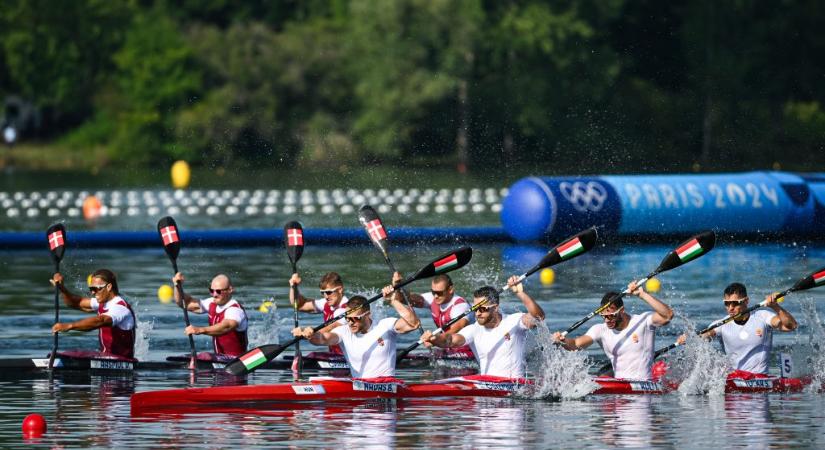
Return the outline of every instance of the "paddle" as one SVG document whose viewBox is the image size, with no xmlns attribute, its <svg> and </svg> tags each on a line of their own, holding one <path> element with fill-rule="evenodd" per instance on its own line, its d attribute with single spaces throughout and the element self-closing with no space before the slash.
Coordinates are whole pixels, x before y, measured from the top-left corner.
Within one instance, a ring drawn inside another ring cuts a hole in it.
<svg viewBox="0 0 825 450">
<path fill-rule="evenodd" d="M 825 266 L 819 270 L 801 279 L 791 287 L 778 294 L 777 298 L 777 302 L 783 302 L 784 296 L 790 293 L 810 289 L 825 284 Z M 706 328 L 697 332 L 697 335 L 702 335 L 729 322 L 746 315 L 762 307 L 766 306 L 767 301 L 763 301 L 745 310 L 738 314 L 727 317 L 718 321 L 714 322 Z M 654 359 L 681 345 L 677 341 L 670 345 L 657 350 L 654 354 Z"/>
<path fill-rule="evenodd" d="M 714 231 L 706 231 L 689 239 L 682 243 L 674 250 L 668 253 L 661 262 L 657 269 L 641 279 L 637 281 L 637 286 L 642 286 L 648 279 L 652 278 L 660 273 L 673 269 L 698 258 L 708 252 L 714 247 L 716 238 Z M 593 311 L 561 333 L 561 338 L 564 339 L 566 335 L 573 331 L 596 315 L 607 309 L 612 303 L 622 298 L 631 292 L 626 289 L 612 298 L 606 303 Z"/>
<path fill-rule="evenodd" d="M 390 270 L 392 275 L 397 271 L 388 254 L 388 247 L 389 243 L 387 234 L 382 221 L 375 210 L 369 205 L 362 205 L 358 212 L 359 221 L 362 225 L 371 241 L 381 252 Z M 407 305 L 411 305 L 409 295 L 405 289 L 401 289 L 401 293 Z M 419 332 L 423 333 L 423 330 L 419 323 Z"/>
<path fill-rule="evenodd" d="M 46 235 L 49 246 L 51 259 L 54 265 L 54 273 L 59 273 L 59 267 L 64 254 L 66 242 L 66 232 L 65 227 L 61 224 L 55 224 L 47 228 Z M 52 370 L 58 347 L 58 332 L 53 334 L 53 347 L 49 358 L 48 369 Z M 54 323 L 59 323 L 59 302 L 60 290 L 59 286 L 55 284 L 54 306 L 55 312 L 55 318 Z"/>
<path fill-rule="evenodd" d="M 258 367 L 276 357 L 285 349 L 303 339 L 303 337 L 296 337 L 283 345 L 271 344 L 260 346 L 229 362 L 226 366 L 226 370 L 233 375 L 242 375 L 253 371 Z M 449 272 L 460 268 L 467 264 L 472 258 L 472 247 L 463 247 L 457 250 L 444 254 L 422 268 L 412 276 L 395 285 L 394 289 L 398 289 L 414 281 Z M 313 328 L 313 331 L 317 332 L 345 316 L 346 311 Z M 366 301 L 367 306 L 382 297 L 383 293 L 379 293 Z"/>
<path fill-rule="evenodd" d="M 516 284 L 521 282 L 534 273 L 540 270 L 568 260 L 587 252 L 594 247 L 598 236 L 595 227 L 581 232 L 567 239 L 552 249 L 534 266 L 529 270 L 520 276 Z M 437 329 L 433 333 L 434 336 L 444 332 L 457 322 L 467 316 L 474 313 L 477 309 L 486 303 L 486 298 L 485 300 L 473 305 L 469 310 L 454 318 Z M 423 344 L 423 340 L 418 340 L 397 354 L 396 361 L 400 361 L 414 349 Z M 497 290 L 499 294 L 510 286 L 509 284 Z"/>
<path fill-rule="evenodd" d="M 176 261 L 180 250 L 180 243 L 179 230 L 176 223 L 172 217 L 167 216 L 159 220 L 157 227 L 164 249 L 172 264 L 174 274 L 178 274 L 178 269 Z M 185 324 L 188 328 L 190 324 L 186 302 L 186 298 L 181 283 L 176 282 L 175 287 L 181 299 L 181 306 L 183 311 Z M 190 365 L 189 369 L 195 369 L 199 363 L 195 350 L 194 339 L 192 335 L 188 335 L 191 355 Z"/>
<path fill-rule="evenodd" d="M 296 265 L 302 254 L 304 246 L 302 225 L 296 221 L 290 221 L 284 227 L 284 242 L 291 265 L 293 275 L 298 273 Z M 295 347 L 295 354 L 292 365 L 292 371 L 300 376 L 302 368 L 302 357 L 300 348 L 300 344 L 296 342 Z M 293 284 L 292 288 L 294 301 L 293 304 L 294 328 L 299 327 L 298 316 L 298 286 Z"/>
</svg>

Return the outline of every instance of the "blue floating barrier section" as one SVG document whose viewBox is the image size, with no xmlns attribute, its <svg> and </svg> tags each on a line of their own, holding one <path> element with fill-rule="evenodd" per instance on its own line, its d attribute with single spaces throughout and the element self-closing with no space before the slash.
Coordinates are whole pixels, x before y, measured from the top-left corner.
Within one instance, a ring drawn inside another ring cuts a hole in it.
<svg viewBox="0 0 825 450">
<path fill-rule="evenodd" d="M 394 243 L 429 243 L 433 244 L 446 243 L 503 242 L 513 242 L 510 237 L 501 227 L 469 227 L 447 228 L 438 227 L 408 228 L 401 227 L 390 230 L 389 237 Z M 283 241 L 283 229 L 260 229 L 258 230 L 191 230 L 181 231 L 181 243 L 186 246 L 215 247 L 234 247 L 279 246 Z M 99 231 L 73 232 L 69 231 L 68 246 L 78 248 L 123 248 L 160 247 L 161 243 L 157 231 Z M 319 228 L 304 230 L 304 239 L 314 245 L 371 245 L 362 228 Z M 48 249 L 45 232 L 0 232 L 0 249 Z"/>
<path fill-rule="evenodd" d="M 825 235 L 825 174 L 800 175 L 783 172 L 749 172 L 705 175 L 647 175 L 572 177 L 529 177 L 514 183 L 502 204 L 501 221 L 508 234 L 517 241 L 531 241 L 562 238 L 590 226 L 600 226 L 600 231 L 624 237 L 651 237 L 688 234 L 710 229 L 736 236 L 798 236 L 822 239 Z"/>
</svg>

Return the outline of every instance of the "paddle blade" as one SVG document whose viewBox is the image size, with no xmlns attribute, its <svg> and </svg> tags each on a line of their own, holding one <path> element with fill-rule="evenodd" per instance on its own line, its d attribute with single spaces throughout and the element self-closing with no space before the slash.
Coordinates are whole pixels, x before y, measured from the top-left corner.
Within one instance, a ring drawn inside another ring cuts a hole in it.
<svg viewBox="0 0 825 450">
<path fill-rule="evenodd" d="M 66 231 L 64 225 L 59 223 L 51 226 L 47 229 L 46 234 L 52 260 L 56 264 L 60 262 L 64 254 L 66 242 Z"/>
<path fill-rule="evenodd" d="M 179 231 L 175 221 L 172 217 L 168 216 L 159 220 L 157 227 L 162 242 L 165 250 L 170 259 L 174 261 L 178 256 L 180 249 L 180 242 Z"/>
<path fill-rule="evenodd" d="M 789 291 L 796 291 L 805 290 L 820 286 L 825 285 L 825 266 L 810 275 L 798 281 Z"/>
<path fill-rule="evenodd" d="M 660 273 L 675 268 L 700 257 L 709 252 L 715 246 L 716 237 L 714 231 L 705 231 L 689 239 L 682 243 L 674 250 L 669 253 L 661 262 L 655 273 Z"/>
<path fill-rule="evenodd" d="M 301 224 L 296 221 L 289 221 L 284 227 L 284 241 L 288 256 L 293 267 L 301 257 L 304 247 L 303 229 Z"/>
<path fill-rule="evenodd" d="M 595 227 L 583 231 L 567 239 L 558 245 L 542 258 L 543 259 L 526 274 L 529 275 L 541 269 L 569 260 L 590 250 L 594 247 L 597 240 L 597 232 Z"/>
<path fill-rule="evenodd" d="M 386 229 L 384 228 L 383 223 L 375 210 L 370 205 L 362 205 L 358 213 L 359 220 L 373 244 L 379 248 L 384 253 L 386 253 L 388 244 Z"/>
<path fill-rule="evenodd" d="M 225 370 L 233 375 L 238 376 L 248 374 L 278 355 L 287 347 L 275 344 L 270 344 L 258 347 L 246 353 L 231 361 L 225 366 Z"/>
<path fill-rule="evenodd" d="M 422 268 L 408 280 L 410 281 L 419 280 L 425 278 L 431 277 L 435 275 L 447 273 L 465 266 L 472 258 L 472 247 L 463 247 L 459 249 L 445 254 L 437 258 L 426 266 Z"/>
</svg>

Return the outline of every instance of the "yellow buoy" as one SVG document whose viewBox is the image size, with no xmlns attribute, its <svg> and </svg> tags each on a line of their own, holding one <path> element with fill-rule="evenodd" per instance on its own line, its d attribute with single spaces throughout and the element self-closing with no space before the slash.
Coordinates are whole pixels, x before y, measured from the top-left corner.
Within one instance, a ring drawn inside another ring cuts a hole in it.
<svg viewBox="0 0 825 450">
<path fill-rule="evenodd" d="M 654 292 L 654 293 L 659 291 L 661 287 L 661 284 L 659 280 L 655 278 L 648 279 L 645 285 L 645 289 L 649 292 Z"/>
<path fill-rule="evenodd" d="M 92 276 L 90 273 L 87 277 L 87 285 L 90 286 L 92 285 Z"/>
<path fill-rule="evenodd" d="M 555 278 L 555 274 L 553 270 L 549 268 L 546 268 L 540 271 L 540 282 L 544 285 L 550 285 L 554 283 Z"/>
<path fill-rule="evenodd" d="M 158 298 L 161 303 L 169 303 L 172 301 L 174 293 L 173 294 L 173 289 L 170 285 L 164 284 L 159 287 L 157 292 Z"/>
<path fill-rule="evenodd" d="M 265 313 L 263 314 L 269 313 L 270 309 L 273 308 L 274 303 L 271 301 L 267 300 L 262 302 L 258 309 L 261 313 Z"/>
<path fill-rule="evenodd" d="M 191 179 L 191 172 L 188 163 L 182 160 L 179 160 L 174 163 L 171 168 L 171 176 L 172 184 L 175 189 L 184 189 L 188 187 Z"/>
</svg>

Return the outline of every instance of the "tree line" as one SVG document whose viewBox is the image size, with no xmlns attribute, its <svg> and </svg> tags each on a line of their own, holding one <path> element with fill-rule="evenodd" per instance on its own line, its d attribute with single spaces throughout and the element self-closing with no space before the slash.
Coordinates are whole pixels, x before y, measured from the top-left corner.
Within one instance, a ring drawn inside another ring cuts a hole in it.
<svg viewBox="0 0 825 450">
<path fill-rule="evenodd" d="M 294 1 L 6 0 L 0 11 L 0 99 L 21 98 L 34 105 L 42 118 L 27 136 L 73 148 L 104 146 L 112 162 L 144 163 L 182 158 L 197 164 L 230 164 L 335 166 L 341 163 L 423 163 L 464 164 L 478 168 L 504 164 L 532 165 L 565 172 L 717 169 L 782 168 L 811 171 L 825 164 L 825 112 L 820 100 L 825 97 L 825 33 L 820 31 L 825 9 L 819 2 L 740 1 L 570 0 L 316 0 Z"/>
</svg>

